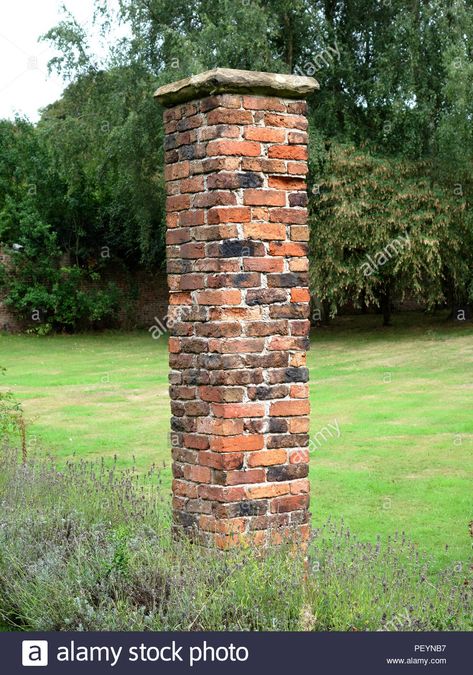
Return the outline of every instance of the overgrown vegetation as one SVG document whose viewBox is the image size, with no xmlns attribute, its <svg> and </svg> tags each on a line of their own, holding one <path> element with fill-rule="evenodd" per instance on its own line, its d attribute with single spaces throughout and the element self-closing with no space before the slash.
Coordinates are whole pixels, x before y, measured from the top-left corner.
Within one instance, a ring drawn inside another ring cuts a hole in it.
<svg viewBox="0 0 473 675">
<path fill-rule="evenodd" d="M 471 629 L 472 571 L 457 565 L 429 579 L 429 560 L 402 535 L 396 534 L 386 543 L 360 543 L 342 523 L 329 522 L 314 532 L 307 553 L 294 546 L 267 549 L 263 554 L 249 548 L 203 554 L 200 547 L 183 538 L 172 537 L 167 502 L 153 478 L 154 469 L 141 479 L 132 469 L 121 472 L 105 463 L 69 462 L 59 471 L 52 460 L 30 459 L 26 465 L 17 461 L 16 451 L 4 444 L 0 458 L 0 621 L 19 630 L 466 630 Z"/>
</svg>

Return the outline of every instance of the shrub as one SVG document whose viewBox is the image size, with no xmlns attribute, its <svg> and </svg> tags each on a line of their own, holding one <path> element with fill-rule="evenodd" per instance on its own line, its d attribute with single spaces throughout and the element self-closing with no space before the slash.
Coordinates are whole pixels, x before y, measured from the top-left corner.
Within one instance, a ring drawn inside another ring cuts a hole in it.
<svg viewBox="0 0 473 675">
<path fill-rule="evenodd" d="M 5 446 L 0 458 L 0 621 L 24 630 L 397 630 L 466 630 L 472 627 L 469 607 L 472 597 L 471 576 L 467 570 L 451 569 L 432 581 L 427 574 L 428 563 L 403 536 L 394 536 L 388 543 L 360 543 L 343 524 L 331 522 L 314 531 L 308 552 L 282 546 L 261 551 L 240 548 L 226 552 L 204 551 L 197 545 L 171 534 L 169 501 L 160 486 L 159 472 L 153 470 L 141 477 L 134 470 L 120 471 L 103 463 L 69 462 L 59 470 L 52 460 L 30 460 L 25 466 L 18 463 L 15 452 Z"/>
<path fill-rule="evenodd" d="M 18 436 L 21 441 L 23 462 L 26 462 L 26 425 L 22 406 L 11 391 L 0 391 L 0 434 L 2 439 L 7 440 L 14 443 Z M 0 374 L 5 374 L 6 370 L 0 365 Z"/>
</svg>

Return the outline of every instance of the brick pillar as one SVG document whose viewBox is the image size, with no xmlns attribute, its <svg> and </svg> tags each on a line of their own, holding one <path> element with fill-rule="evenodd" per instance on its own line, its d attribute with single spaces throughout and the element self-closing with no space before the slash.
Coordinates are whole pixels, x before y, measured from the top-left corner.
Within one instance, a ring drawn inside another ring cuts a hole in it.
<svg viewBox="0 0 473 675">
<path fill-rule="evenodd" d="M 176 522 L 207 543 L 223 547 L 249 538 L 259 544 L 288 534 L 307 537 L 309 525 L 308 437 L 309 425 L 308 372 L 305 353 L 309 345 L 308 232 L 306 221 L 307 125 L 305 96 L 318 86 L 312 78 L 223 69 L 218 69 L 159 88 L 155 98 L 165 106 L 165 176 L 167 192 L 167 251 L 170 297 L 169 317 L 170 385 L 173 449 L 173 508 Z"/>
</svg>

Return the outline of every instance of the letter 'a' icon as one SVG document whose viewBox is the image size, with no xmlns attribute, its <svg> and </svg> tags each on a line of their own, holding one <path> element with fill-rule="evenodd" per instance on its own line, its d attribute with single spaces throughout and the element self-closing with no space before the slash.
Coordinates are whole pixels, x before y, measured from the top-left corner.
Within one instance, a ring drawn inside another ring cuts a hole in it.
<svg viewBox="0 0 473 675">
<path fill-rule="evenodd" d="M 48 642 L 44 640 L 24 640 L 22 643 L 22 666 L 42 666 L 44 667 L 48 665 Z"/>
</svg>

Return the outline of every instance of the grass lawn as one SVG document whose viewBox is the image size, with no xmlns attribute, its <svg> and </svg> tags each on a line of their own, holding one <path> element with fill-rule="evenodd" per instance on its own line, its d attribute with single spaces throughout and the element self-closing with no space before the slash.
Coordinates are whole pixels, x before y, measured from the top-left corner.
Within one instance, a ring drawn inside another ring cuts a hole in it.
<svg viewBox="0 0 473 675">
<path fill-rule="evenodd" d="M 434 567 L 470 559 L 472 541 L 468 522 L 472 520 L 473 432 L 473 326 L 447 324 L 441 317 L 427 318 L 413 313 L 395 317 L 395 328 L 379 329 L 380 317 L 342 317 L 330 327 L 314 331 L 309 361 L 311 374 L 312 436 L 329 422 L 339 428 L 311 456 L 312 510 L 315 525 L 330 516 L 343 517 L 354 532 L 366 540 L 403 531 L 432 555 Z M 3 388 L 11 388 L 22 401 L 30 424 L 30 435 L 63 459 L 76 455 L 87 459 L 117 455 L 119 466 L 130 466 L 134 454 L 139 469 L 166 462 L 164 481 L 170 484 L 169 404 L 167 390 L 167 338 L 153 340 L 147 332 L 138 333 L 40 337 L 0 335 L 0 365 L 7 367 L 7 376 L 2 379 Z"/>
</svg>

